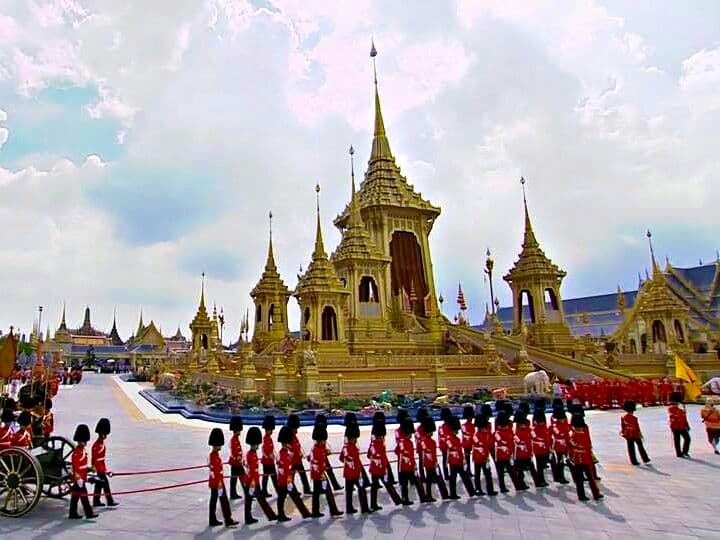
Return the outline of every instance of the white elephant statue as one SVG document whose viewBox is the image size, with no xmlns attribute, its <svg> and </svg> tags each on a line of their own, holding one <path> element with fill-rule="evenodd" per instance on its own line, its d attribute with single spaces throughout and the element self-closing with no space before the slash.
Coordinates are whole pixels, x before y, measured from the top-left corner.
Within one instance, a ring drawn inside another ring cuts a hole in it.
<svg viewBox="0 0 720 540">
<path fill-rule="evenodd" d="M 547 372 L 540 370 L 539 371 L 529 372 L 524 378 L 524 389 L 526 394 L 544 394 L 548 392 L 550 384 L 550 380 Z"/>
<path fill-rule="evenodd" d="M 710 379 L 704 384 L 703 384 L 701 388 L 708 388 L 712 394 L 716 395 L 720 395 L 720 377 L 714 377 Z"/>
</svg>

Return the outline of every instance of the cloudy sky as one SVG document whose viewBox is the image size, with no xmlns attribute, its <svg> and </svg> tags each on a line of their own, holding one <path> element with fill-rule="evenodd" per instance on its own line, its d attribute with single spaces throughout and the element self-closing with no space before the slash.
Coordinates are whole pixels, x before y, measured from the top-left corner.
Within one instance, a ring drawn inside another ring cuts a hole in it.
<svg viewBox="0 0 720 540">
<path fill-rule="evenodd" d="M 527 177 L 528 198 L 537 236 L 548 255 L 568 272 L 562 294 L 567 297 L 634 288 L 649 259 L 644 231 L 652 229 L 658 257 L 686 267 L 716 259 L 720 187 L 720 4 L 714 0 L 648 1 L 455 0 L 418 2 L 235 0 L 0 0 L 0 327 L 30 328 L 39 304 L 45 306 L 44 321 L 57 325 L 63 300 L 67 302 L 69 325 L 80 325 L 85 304 L 92 306 L 95 326 L 108 331 L 115 307 L 122 336 L 135 329 L 140 308 L 169 334 L 180 324 L 185 333 L 197 305 L 201 272 L 208 272 L 208 299 L 225 307 L 227 336 L 234 337 L 266 255 L 268 210 L 273 210 L 276 261 L 287 284 L 294 288 L 299 265 L 306 266 L 312 249 L 315 185 L 319 181 L 326 245 L 335 246 L 340 236 L 330 223 L 349 198 L 348 145 L 354 144 L 359 169 L 365 169 L 372 129 L 372 69 L 368 55 L 371 35 L 376 42 L 381 98 L 392 148 L 409 182 L 444 211 L 430 236 L 437 288 L 451 301 L 459 280 L 465 288 L 473 323 L 482 319 L 488 294 L 482 271 L 486 247 L 492 248 L 500 275 L 511 266 L 519 251 L 522 233 L 520 175 Z M 510 290 L 497 278 L 499 298 L 506 305 Z M 292 323 L 299 317 L 292 299 Z"/>
</svg>

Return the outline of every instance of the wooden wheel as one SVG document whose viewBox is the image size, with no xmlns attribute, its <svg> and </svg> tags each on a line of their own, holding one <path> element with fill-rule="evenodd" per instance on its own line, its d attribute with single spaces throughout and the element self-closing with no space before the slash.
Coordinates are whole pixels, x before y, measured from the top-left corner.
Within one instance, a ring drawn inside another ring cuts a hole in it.
<svg viewBox="0 0 720 540">
<path fill-rule="evenodd" d="M 56 436 L 52 436 L 45 441 L 42 446 L 46 453 L 37 456 L 43 470 L 45 486 L 42 493 L 51 498 L 63 498 L 69 495 L 72 487 L 72 472 L 71 455 L 75 447 L 73 443 L 63 437 Z"/>
<path fill-rule="evenodd" d="M 43 484 L 43 472 L 39 462 L 31 453 L 22 448 L 11 448 L 0 451 L 0 515 L 7 517 L 20 517 L 31 511 L 37 504 L 40 498 Z"/>
</svg>

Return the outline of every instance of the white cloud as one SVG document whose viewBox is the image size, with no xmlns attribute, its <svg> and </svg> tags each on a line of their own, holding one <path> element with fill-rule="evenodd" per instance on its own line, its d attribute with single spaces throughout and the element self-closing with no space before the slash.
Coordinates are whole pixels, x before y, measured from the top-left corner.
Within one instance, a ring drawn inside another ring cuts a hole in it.
<svg viewBox="0 0 720 540">
<path fill-rule="evenodd" d="M 720 62 L 720 46 L 713 49 L 699 51 L 682 62 L 682 74 L 679 82 L 681 90 L 686 94 L 693 112 L 697 113 L 720 110 Z"/>
</svg>

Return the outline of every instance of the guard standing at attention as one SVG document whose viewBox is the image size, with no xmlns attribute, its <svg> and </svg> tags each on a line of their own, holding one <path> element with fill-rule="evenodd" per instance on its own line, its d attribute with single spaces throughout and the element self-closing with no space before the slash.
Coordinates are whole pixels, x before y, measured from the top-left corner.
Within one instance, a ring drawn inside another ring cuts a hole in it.
<svg viewBox="0 0 720 540">
<path fill-rule="evenodd" d="M 107 470 L 106 457 L 107 451 L 105 441 L 111 430 L 110 420 L 106 418 L 101 418 L 97 423 L 95 431 L 98 437 L 91 447 L 91 458 L 92 466 L 96 473 L 97 479 L 94 489 L 93 506 L 97 507 L 106 506 L 102 503 L 100 498 L 102 491 L 104 491 L 107 504 L 110 508 L 119 505 L 113 499 L 110 489 L 108 477 L 113 474 Z"/>
<path fill-rule="evenodd" d="M 241 495 L 238 493 L 237 486 L 239 480 L 244 476 L 242 443 L 240 438 L 243 428 L 243 422 L 241 416 L 233 416 L 230 420 L 229 428 L 233 434 L 230 440 L 230 456 L 228 462 L 231 468 L 230 489 L 230 500 L 240 499 Z"/>
<path fill-rule="evenodd" d="M 78 503 L 81 502 L 85 515 L 86 519 L 93 519 L 98 516 L 93 511 L 88 498 L 87 490 L 85 484 L 88 478 L 88 458 L 86 450 L 86 445 L 90 438 L 90 432 L 88 426 L 83 423 L 77 426 L 73 439 L 78 444 L 71 454 L 72 472 L 73 483 L 71 489 L 71 494 L 69 514 L 69 519 L 81 519 L 82 517 L 78 512 Z"/>
<path fill-rule="evenodd" d="M 208 457 L 209 473 L 208 485 L 211 493 L 209 501 L 209 526 L 212 527 L 222 525 L 222 522 L 217 519 L 216 514 L 217 502 L 219 498 L 226 527 L 231 527 L 238 524 L 232 517 L 229 500 L 225 491 L 223 476 L 223 462 L 219 452 L 224 444 L 224 436 L 221 428 L 213 428 L 209 437 L 208 444 L 212 449 Z"/>
</svg>

